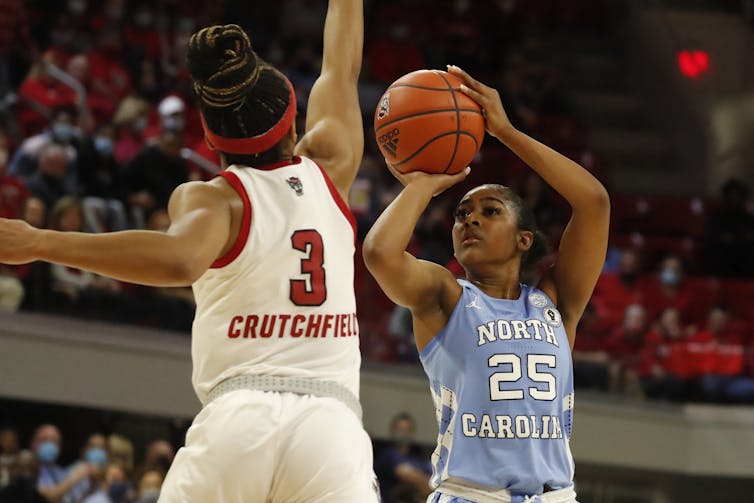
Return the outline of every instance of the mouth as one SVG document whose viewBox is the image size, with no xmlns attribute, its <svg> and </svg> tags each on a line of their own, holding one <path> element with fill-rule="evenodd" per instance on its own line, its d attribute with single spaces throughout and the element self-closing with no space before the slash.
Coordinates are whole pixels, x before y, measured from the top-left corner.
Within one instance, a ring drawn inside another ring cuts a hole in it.
<svg viewBox="0 0 754 503">
<path fill-rule="evenodd" d="M 471 234 L 467 235 L 464 235 L 462 239 L 461 244 L 465 246 L 471 245 L 481 241 L 481 238 L 475 235 Z"/>
</svg>

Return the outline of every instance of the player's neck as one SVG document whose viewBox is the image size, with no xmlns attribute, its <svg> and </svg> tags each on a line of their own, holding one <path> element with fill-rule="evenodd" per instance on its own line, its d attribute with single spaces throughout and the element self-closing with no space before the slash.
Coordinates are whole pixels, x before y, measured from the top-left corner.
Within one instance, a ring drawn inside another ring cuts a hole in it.
<svg viewBox="0 0 754 503">
<path fill-rule="evenodd" d="M 521 291 L 518 276 L 508 278 L 492 277 L 468 277 L 467 279 L 487 295 L 494 298 L 515 300 L 519 298 Z"/>
</svg>

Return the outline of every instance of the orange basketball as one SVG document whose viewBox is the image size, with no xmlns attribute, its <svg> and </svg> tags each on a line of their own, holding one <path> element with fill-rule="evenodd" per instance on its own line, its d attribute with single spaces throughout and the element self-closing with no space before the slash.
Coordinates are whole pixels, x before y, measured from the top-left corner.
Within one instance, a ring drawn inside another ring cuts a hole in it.
<svg viewBox="0 0 754 503">
<path fill-rule="evenodd" d="M 480 107 L 477 103 L 460 91 L 461 80 L 448 72 L 434 70 L 420 70 L 405 75 L 391 84 L 381 98 L 375 113 L 374 126 L 378 146 L 385 158 L 401 173 L 416 171 L 453 174 L 461 171 L 469 164 L 481 146 L 485 130 L 484 118 Z"/>
</svg>

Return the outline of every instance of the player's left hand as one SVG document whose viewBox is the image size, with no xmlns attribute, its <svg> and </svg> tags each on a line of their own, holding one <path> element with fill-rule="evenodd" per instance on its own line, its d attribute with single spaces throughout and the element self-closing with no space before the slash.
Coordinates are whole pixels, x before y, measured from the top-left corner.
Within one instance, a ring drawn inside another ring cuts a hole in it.
<svg viewBox="0 0 754 503">
<path fill-rule="evenodd" d="M 32 254 L 34 244 L 38 238 L 40 231 L 22 220 L 0 218 L 0 263 L 11 264 L 21 264 L 30 262 L 37 259 Z"/>
<path fill-rule="evenodd" d="M 418 184 L 430 191 L 433 197 L 438 195 L 454 185 L 464 180 L 470 172 L 471 168 L 468 167 L 456 174 L 438 174 L 415 171 L 407 173 L 401 173 L 389 162 L 385 159 L 388 168 L 393 175 L 404 187 L 410 184 Z"/>
<path fill-rule="evenodd" d="M 502 141 L 506 135 L 515 130 L 508 117 L 505 111 L 499 94 L 497 90 L 478 81 L 472 77 L 462 69 L 454 65 L 447 65 L 448 71 L 461 79 L 465 83 L 460 86 L 461 91 L 475 101 L 482 107 L 485 118 L 486 128 L 489 133 Z"/>
</svg>

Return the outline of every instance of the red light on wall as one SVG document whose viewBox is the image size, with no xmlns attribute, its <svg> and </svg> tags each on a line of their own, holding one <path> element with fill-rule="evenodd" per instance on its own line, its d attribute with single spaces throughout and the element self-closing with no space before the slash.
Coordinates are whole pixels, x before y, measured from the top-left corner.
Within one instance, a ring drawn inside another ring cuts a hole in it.
<svg viewBox="0 0 754 503">
<path fill-rule="evenodd" d="M 682 74 L 689 78 L 697 78 L 708 71 L 710 60 L 709 55 L 706 51 L 698 50 L 683 50 L 678 53 L 677 62 L 678 60 L 678 66 Z"/>
</svg>

